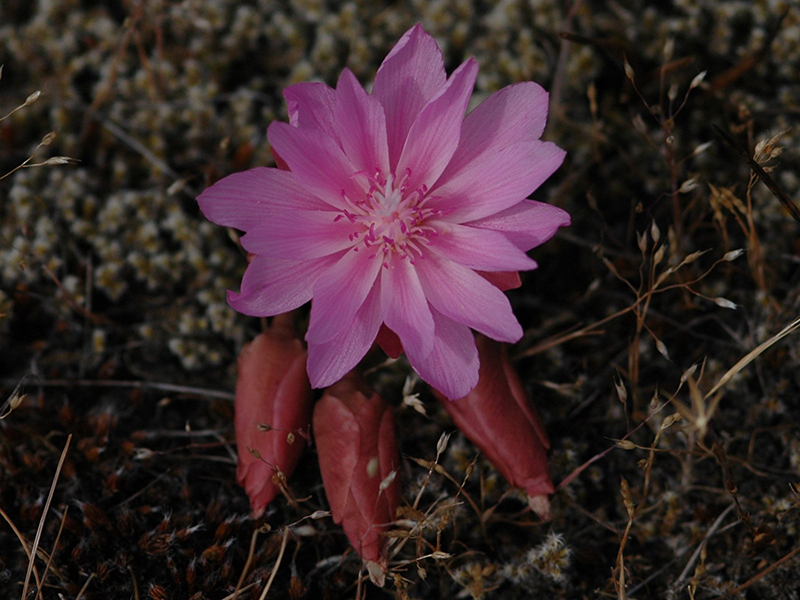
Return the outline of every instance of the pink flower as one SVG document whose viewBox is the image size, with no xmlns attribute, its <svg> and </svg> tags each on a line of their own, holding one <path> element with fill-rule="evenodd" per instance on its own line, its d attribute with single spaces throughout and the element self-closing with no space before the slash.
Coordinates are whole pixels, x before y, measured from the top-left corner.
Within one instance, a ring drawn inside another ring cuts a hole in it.
<svg viewBox="0 0 800 600">
<path fill-rule="evenodd" d="M 477 343 L 481 363 L 479 381 L 476 387 L 463 398 L 451 402 L 438 393 L 438 397 L 458 428 L 476 445 L 511 484 L 522 488 L 527 492 L 531 507 L 544 519 L 549 518 L 549 501 L 546 497 L 554 491 L 549 472 L 546 451 L 549 447 L 549 441 L 537 411 L 522 385 L 503 346 L 483 336 L 478 336 Z"/>
<path fill-rule="evenodd" d="M 254 516 L 258 517 L 279 492 L 279 488 L 274 482 L 280 473 L 289 478 L 297 463 L 306 443 L 299 430 L 307 431 L 311 420 L 311 390 L 305 369 L 306 355 L 301 341 L 295 338 L 290 330 L 280 325 L 273 325 L 242 350 L 238 360 L 238 374 L 235 398 L 235 428 L 238 452 L 237 478 L 248 494 Z"/>
<path fill-rule="evenodd" d="M 229 176 L 203 192 L 198 199 L 202 210 L 211 221 L 247 232 L 240 243 L 255 256 L 243 279 L 240 293 L 229 292 L 229 303 L 238 311 L 255 316 L 274 315 L 298 307 L 313 298 L 307 339 L 309 350 L 308 371 L 313 387 L 323 387 L 337 381 L 363 358 L 383 325 L 397 335 L 411 364 L 421 377 L 450 398 L 462 397 L 477 383 L 479 362 L 471 328 L 499 341 L 516 342 L 523 332 L 502 289 L 515 286 L 514 272 L 537 267 L 525 252 L 550 238 L 558 227 L 569 224 L 569 215 L 556 207 L 525 199 L 560 166 L 566 154 L 555 145 L 538 140 L 546 122 L 548 94 L 534 82 L 517 83 L 495 93 L 464 117 L 478 70 L 474 58 L 465 62 L 447 79 L 440 48 L 418 24 L 404 35 L 378 69 L 371 95 L 365 92 L 350 70 L 343 71 L 335 90 L 321 83 L 300 83 L 284 90 L 291 123 L 272 122 L 268 130 L 269 143 L 291 171 L 263 167 Z"/>
<path fill-rule="evenodd" d="M 362 384 L 354 375 L 349 375 L 328 389 L 314 408 L 313 427 L 323 482 L 334 521 L 341 524 L 348 538 L 361 557 L 367 561 L 384 562 L 385 557 L 382 553 L 384 538 L 379 534 L 395 517 L 395 511 L 400 502 L 399 484 L 394 475 L 400 464 L 393 424 L 392 408 L 375 393 L 368 398 L 369 390 L 361 390 Z"/>
</svg>

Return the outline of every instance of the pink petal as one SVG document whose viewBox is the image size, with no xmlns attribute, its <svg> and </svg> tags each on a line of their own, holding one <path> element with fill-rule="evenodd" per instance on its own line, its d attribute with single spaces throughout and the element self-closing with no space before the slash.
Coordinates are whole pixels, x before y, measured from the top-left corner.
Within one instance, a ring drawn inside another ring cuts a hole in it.
<svg viewBox="0 0 800 600">
<path fill-rule="evenodd" d="M 381 270 L 381 291 L 383 322 L 398 335 L 404 348 L 410 349 L 418 356 L 427 356 L 432 349 L 434 336 L 434 324 L 430 309 L 418 277 L 414 268 L 407 259 L 396 258 L 386 263 L 389 268 Z"/>
<path fill-rule="evenodd" d="M 349 205 L 342 198 L 343 193 L 348 195 L 352 200 L 361 199 L 366 191 L 351 177 L 357 170 L 334 139 L 321 130 L 316 129 L 296 128 L 286 123 L 272 122 L 268 129 L 268 138 L 270 143 L 289 166 L 298 184 L 323 201 L 336 208 L 345 208 Z"/>
<path fill-rule="evenodd" d="M 485 155 L 491 155 L 508 146 L 521 142 L 536 140 L 540 137 L 545 127 L 548 108 L 548 93 L 535 82 L 523 82 L 506 87 L 491 95 L 467 115 L 463 122 L 459 146 L 442 177 L 448 178 L 469 167 L 471 162 Z"/>
<path fill-rule="evenodd" d="M 454 72 L 446 84 L 422 110 L 415 120 L 409 131 L 402 154 L 397 164 L 396 175 L 401 178 L 409 169 L 411 174 L 406 184 L 412 191 L 424 185 L 431 187 L 442 173 L 456 150 L 459 143 L 461 125 L 474 85 L 478 70 L 477 62 L 473 59 L 469 59 Z"/>
<path fill-rule="evenodd" d="M 394 171 L 404 146 L 409 130 L 418 114 L 428 102 L 446 82 L 446 77 L 441 50 L 434 39 L 424 31 L 421 25 L 416 25 L 405 33 L 384 60 L 376 75 L 372 94 L 383 106 L 386 118 L 388 143 L 391 168 Z"/>
<path fill-rule="evenodd" d="M 453 173 L 448 177 L 442 177 L 429 195 L 437 198 L 432 206 L 446 212 L 448 220 L 460 223 L 471 221 L 492 215 L 518 203 L 529 195 L 561 165 L 566 153 L 551 142 L 532 141 L 519 143 L 500 149 L 491 154 L 483 154 L 470 164 L 469 168 Z"/>
<path fill-rule="evenodd" d="M 349 220 L 338 213 L 327 211 L 314 211 L 298 210 L 292 211 L 275 209 L 271 211 L 269 217 L 264 219 L 239 240 L 244 249 L 255 254 L 287 259 L 305 260 L 326 256 L 353 246 L 355 242 L 349 236 L 356 232 L 357 228 Z"/>
<path fill-rule="evenodd" d="M 350 70 L 346 68 L 340 76 L 336 91 L 336 104 L 334 112 L 337 132 L 345 153 L 355 166 L 372 176 L 377 169 L 386 174 L 389 170 L 386 124 L 383 108 L 378 100 L 366 93 Z"/>
<path fill-rule="evenodd" d="M 416 261 L 416 268 L 427 298 L 432 306 L 449 318 L 479 331 L 494 339 L 501 341 L 516 342 L 522 337 L 522 330 L 513 313 L 509 302 L 505 295 L 473 270 L 438 256 L 431 246 L 425 257 Z"/>
<path fill-rule="evenodd" d="M 381 324 L 380 297 L 379 288 L 375 286 L 368 297 L 338 337 L 324 343 L 308 342 L 308 373 L 313 387 L 322 388 L 337 382 L 360 362 L 374 342 Z"/>
<path fill-rule="evenodd" d="M 334 116 L 335 96 L 334 90 L 324 83 L 314 82 L 302 82 L 288 87 L 282 92 L 287 103 L 290 124 L 294 127 L 320 129 L 332 138 L 337 139 Z"/>
<path fill-rule="evenodd" d="M 571 220 L 569 214 L 557 207 L 536 201 L 525 200 L 505 210 L 485 218 L 469 222 L 468 225 L 502 232 L 512 242 L 522 250 L 526 251 L 543 243 L 552 237 L 559 227 L 570 225 Z"/>
<path fill-rule="evenodd" d="M 273 168 L 259 167 L 227 176 L 202 192 L 197 199 L 200 209 L 208 219 L 215 223 L 245 231 L 267 218 L 273 209 L 295 209 L 316 210 L 329 208 L 326 204 L 307 192 L 296 183 L 293 174 Z"/>
<path fill-rule="evenodd" d="M 432 313 L 435 325 L 435 337 L 432 350 L 428 356 L 420 357 L 406 350 L 409 361 L 421 378 L 450 399 L 460 398 L 466 395 L 478 383 L 479 361 L 475 341 L 472 333 L 468 327 L 452 320 L 433 309 Z"/>
<path fill-rule="evenodd" d="M 324 343 L 332 340 L 341 332 L 351 326 L 351 320 L 362 305 L 373 286 L 382 263 L 382 257 L 376 256 L 373 250 L 362 247 L 348 252 L 331 268 L 318 279 L 314 287 L 309 327 L 305 339 L 310 343 Z"/>
<path fill-rule="evenodd" d="M 538 265 L 501 233 L 479 228 L 448 223 L 434 224 L 432 221 L 431 226 L 436 227 L 441 234 L 435 238 L 433 243 L 437 252 L 453 261 L 473 269 L 488 271 L 511 271 L 535 269 Z"/>
<path fill-rule="evenodd" d="M 241 293 L 228 291 L 228 302 L 237 311 L 248 315 L 261 317 L 270 316 L 287 312 L 304 304 L 311 299 L 314 285 L 319 277 L 330 269 L 339 259 L 341 255 L 333 255 L 309 261 L 288 260 L 258 256 L 253 258 L 244 275 L 241 286 Z"/>
</svg>

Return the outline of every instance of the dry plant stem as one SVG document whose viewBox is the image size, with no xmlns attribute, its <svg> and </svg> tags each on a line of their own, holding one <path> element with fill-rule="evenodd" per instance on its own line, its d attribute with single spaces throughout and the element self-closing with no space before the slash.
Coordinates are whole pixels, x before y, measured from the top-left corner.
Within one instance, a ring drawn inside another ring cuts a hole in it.
<svg viewBox="0 0 800 600">
<path fill-rule="evenodd" d="M 623 600 L 627 599 L 624 558 L 624 551 L 634 520 L 636 510 L 631 498 L 629 487 L 627 481 L 623 478 L 621 484 L 621 491 L 628 516 L 628 520 L 625 530 L 621 539 L 616 562 L 616 570 L 618 570 L 618 575 L 615 583 L 619 600 Z"/>
<path fill-rule="evenodd" d="M 31 574 L 35 560 L 37 550 L 48 511 L 54 494 L 58 479 L 61 470 L 68 451 L 72 436 L 71 433 L 67 439 L 59 461 L 57 467 L 43 511 L 31 551 L 29 557 L 29 562 L 27 571 L 23 586 L 22 599 L 23 600 L 27 597 L 27 592 Z M 42 586 L 37 581 L 37 585 Z"/>
<path fill-rule="evenodd" d="M 247 585 L 240 589 L 239 592 L 240 593 L 248 591 L 252 588 L 257 586 L 259 582 L 254 582 L 252 583 Z M 223 598 L 222 600 L 234 600 L 234 596 L 233 594 L 229 594 L 229 595 Z"/>
<path fill-rule="evenodd" d="M 784 563 L 790 560 L 800 552 L 800 545 L 774 563 L 767 567 L 740 586 L 721 596 L 718 596 L 716 600 L 723 600 L 731 597 L 741 592 L 757 582 Z"/>
<path fill-rule="evenodd" d="M 356 597 L 355 595 L 356 600 L 362 600 L 363 596 L 363 584 L 364 576 L 362 575 L 364 567 L 364 561 L 362 560 L 357 580 Z"/>
<path fill-rule="evenodd" d="M 179 385 L 161 382 L 156 382 L 121 380 L 51 379 L 49 380 L 40 380 L 28 384 L 44 387 L 100 387 L 123 388 L 132 388 L 144 390 L 152 390 L 177 393 L 209 398 L 215 398 L 234 401 L 234 393 L 217 390 L 212 390 L 196 387 Z M 3 380 L 4 384 L 11 385 L 11 381 Z"/>
<path fill-rule="evenodd" d="M 94 578 L 96 575 L 96 573 L 92 572 L 79 592 L 75 599 L 76 600 L 80 600 L 80 599 L 83 595 L 87 589 L 90 583 Z"/>
<path fill-rule="evenodd" d="M 760 291 L 767 292 L 767 286 L 764 273 L 764 265 L 761 248 L 754 221 L 753 213 L 752 190 L 757 181 L 757 177 L 755 173 L 751 172 L 746 192 L 747 222 L 747 234 L 751 252 L 748 253 L 748 259 L 754 279 Z"/>
<path fill-rule="evenodd" d="M 131 576 L 132 583 L 134 591 L 134 600 L 140 600 L 138 588 L 138 584 L 133 570 L 132 566 L 128 565 L 128 570 Z"/>
<path fill-rule="evenodd" d="M 554 109 L 548 123 L 548 129 L 551 129 L 564 115 L 562 107 L 561 99 L 570 47 L 570 42 L 567 37 L 561 36 L 562 41 L 558 56 L 551 94 L 551 105 Z M 571 6 L 567 4 L 567 9 L 562 28 L 568 31 L 571 27 L 574 16 L 579 8 L 582 0 L 575 0 Z"/>
<path fill-rule="evenodd" d="M 42 269 L 45 273 L 56 285 L 63 294 L 67 302 L 74 311 L 89 320 L 96 325 L 107 321 L 107 319 L 100 315 L 96 315 L 77 303 L 73 294 L 68 291 L 48 266 L 43 264 Z"/>
<path fill-rule="evenodd" d="M 30 562 L 32 556 L 28 547 L 27 543 L 21 533 L 1 507 L 0 510 L 0 515 L 5 519 L 20 542 Z M 41 581 L 38 572 L 34 564 L 33 571 L 34 577 L 38 588 L 41 588 Z"/>
<path fill-rule="evenodd" d="M 768 340 L 758 346 L 741 359 L 730 369 L 724 374 L 711 390 L 705 394 L 704 399 L 707 399 L 718 391 L 733 377 L 746 366 L 770 347 L 782 339 L 800 328 L 800 316 L 778 333 Z"/>
<path fill-rule="evenodd" d="M 685 567 L 673 585 L 673 590 L 678 591 L 682 584 L 688 577 L 691 570 L 694 566 L 700 555 L 703 548 L 707 543 L 710 537 L 714 535 L 727 515 L 735 508 L 735 504 L 730 504 L 715 520 L 698 546 L 690 558 Z"/>
<path fill-rule="evenodd" d="M 46 581 L 48 572 L 51 566 L 53 558 L 57 550 L 59 541 L 62 533 L 69 506 L 66 506 L 62 516 L 56 538 L 51 551 L 44 571 L 42 575 L 42 581 Z M 37 598 L 42 599 L 42 588 L 37 588 Z"/>
<path fill-rule="evenodd" d="M 232 597 L 233 600 L 237 600 L 243 583 L 253 559 L 257 537 L 259 533 L 259 529 L 255 529 L 252 534 L 249 548 L 249 552 L 245 564 L 243 568 Z"/>
<path fill-rule="evenodd" d="M 289 527 L 284 528 L 284 532 L 279 553 L 267 583 L 259 599 L 260 600 L 265 600 L 280 566 L 287 544 L 289 533 Z"/>
</svg>

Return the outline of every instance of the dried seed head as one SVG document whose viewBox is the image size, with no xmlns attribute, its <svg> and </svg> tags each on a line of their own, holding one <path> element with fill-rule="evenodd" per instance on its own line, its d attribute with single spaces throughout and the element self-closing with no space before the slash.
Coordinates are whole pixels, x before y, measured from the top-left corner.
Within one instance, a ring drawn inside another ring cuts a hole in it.
<svg viewBox="0 0 800 600">
<path fill-rule="evenodd" d="M 615 379 L 614 383 L 619 400 L 624 404 L 626 403 L 628 395 L 627 396 L 627 391 L 624 385 L 621 380 Z"/>
<path fill-rule="evenodd" d="M 625 506 L 629 518 L 632 518 L 634 513 L 635 507 L 631 497 L 629 485 L 626 479 L 622 478 L 620 486 L 621 492 L 623 498 L 623 502 Z"/>
<path fill-rule="evenodd" d="M 690 178 L 682 183 L 679 189 L 678 188 L 678 193 L 687 193 L 693 190 L 698 187 L 698 183 L 696 178 Z"/>
<path fill-rule="evenodd" d="M 624 70 L 627 78 L 633 83 L 634 79 L 635 74 L 633 69 L 625 57 L 624 62 Z"/>
<path fill-rule="evenodd" d="M 706 151 L 706 150 L 714 143 L 710 141 L 699 145 L 695 148 L 691 156 L 695 156 L 700 154 Z"/>
<path fill-rule="evenodd" d="M 663 50 L 663 54 L 665 61 L 669 61 L 672 57 L 674 50 L 674 38 L 668 38 L 665 43 Z"/>
<path fill-rule="evenodd" d="M 695 76 L 692 80 L 690 84 L 690 89 L 693 89 L 699 86 L 703 81 L 706 75 L 707 71 L 702 71 L 702 72 Z"/>
<path fill-rule="evenodd" d="M 655 253 L 653 257 L 653 262 L 654 266 L 658 265 L 663 259 L 665 254 L 665 246 L 660 246 Z"/>
<path fill-rule="evenodd" d="M 725 308 L 732 309 L 736 309 L 737 305 L 733 302 L 723 297 L 714 298 L 714 302 L 719 306 Z"/>
<path fill-rule="evenodd" d="M 645 253 L 647 248 L 647 231 L 641 232 L 643 233 L 636 232 L 637 238 L 637 243 L 638 247 L 642 253 Z"/>
<path fill-rule="evenodd" d="M 745 250 L 741 248 L 727 252 L 723 257 L 723 260 L 729 262 L 735 260 L 745 252 Z"/>
<path fill-rule="evenodd" d="M 677 83 L 673 82 L 672 82 L 668 90 L 668 98 L 670 102 L 674 102 L 677 97 L 678 93 L 678 88 L 679 90 Z"/>
<path fill-rule="evenodd" d="M 654 220 L 651 223 L 650 231 L 654 244 L 658 243 L 660 239 L 660 231 L 657 225 Z"/>
<path fill-rule="evenodd" d="M 46 165 L 55 165 L 76 164 L 79 162 L 78 160 L 70 157 L 62 156 L 55 156 L 49 158 L 41 164 Z"/>
<path fill-rule="evenodd" d="M 440 437 L 437 443 L 436 449 L 438 454 L 440 455 L 444 453 L 447 447 L 450 435 L 450 433 L 443 432 Z"/>
<path fill-rule="evenodd" d="M 687 379 L 693 376 L 697 369 L 698 365 L 699 364 L 695 363 L 685 371 L 681 376 L 680 380 L 681 384 L 685 383 Z"/>
<path fill-rule="evenodd" d="M 641 134 L 645 134 L 647 130 L 647 127 L 641 115 L 637 114 L 632 118 L 632 123 L 635 129 Z"/>
<path fill-rule="evenodd" d="M 41 94 L 41 90 L 38 90 L 28 96 L 25 101 L 23 105 L 24 106 L 28 106 L 34 103 L 39 98 Z"/>
<path fill-rule="evenodd" d="M 661 430 L 666 429 L 672 426 L 676 422 L 681 420 L 682 416 L 680 413 L 673 413 L 665 418 L 661 426 Z"/>
</svg>

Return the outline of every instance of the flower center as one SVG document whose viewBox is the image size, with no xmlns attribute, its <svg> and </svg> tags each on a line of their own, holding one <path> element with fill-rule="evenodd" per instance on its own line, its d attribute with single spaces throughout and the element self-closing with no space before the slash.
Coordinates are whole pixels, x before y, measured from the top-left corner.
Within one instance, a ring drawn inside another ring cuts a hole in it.
<svg viewBox="0 0 800 600">
<path fill-rule="evenodd" d="M 441 212 L 425 205 L 431 197 L 426 197 L 427 189 L 425 185 L 413 190 L 408 189 L 407 182 L 411 174 L 410 168 L 399 179 L 393 174 L 383 175 L 378 169 L 373 176 L 360 171 L 352 176 L 366 178 L 369 186 L 363 198 L 351 199 L 343 192 L 344 199 L 351 208 L 342 210 L 335 220 L 346 218 L 356 225 L 356 231 L 349 235 L 356 251 L 369 247 L 376 257 L 381 251 L 384 266 L 388 268 L 387 259 L 393 254 L 402 259 L 409 259 L 412 264 L 423 255 L 424 246 L 430 245 L 439 233 L 425 221 Z"/>
</svg>

